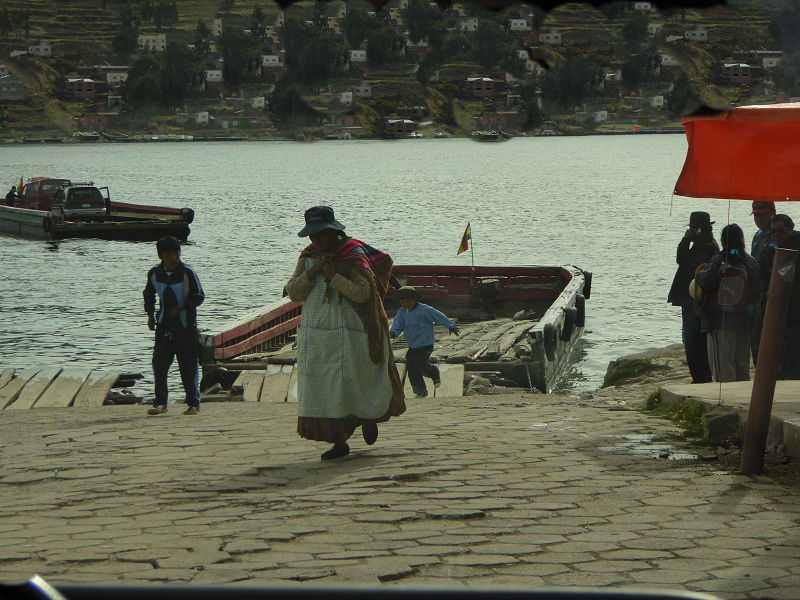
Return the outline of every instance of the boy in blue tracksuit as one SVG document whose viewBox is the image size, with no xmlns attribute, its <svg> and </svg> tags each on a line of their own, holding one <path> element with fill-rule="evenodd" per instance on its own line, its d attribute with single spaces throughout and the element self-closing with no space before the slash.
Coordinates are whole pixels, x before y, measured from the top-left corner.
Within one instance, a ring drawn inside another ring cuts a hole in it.
<svg viewBox="0 0 800 600">
<path fill-rule="evenodd" d="M 389 335 L 394 338 L 404 332 L 409 349 L 406 355 L 407 374 L 416 397 L 426 397 L 428 392 L 423 376 L 431 377 L 435 388 L 441 384 L 439 369 L 428 361 L 434 347 L 434 324 L 446 326 L 452 334 L 459 335 L 460 331 L 456 324 L 435 308 L 420 302 L 421 296 L 413 286 L 405 286 L 398 289 L 397 296 L 401 307 L 395 316 Z"/>
<path fill-rule="evenodd" d="M 155 384 L 155 400 L 152 408 L 148 409 L 148 415 L 158 415 L 167 411 L 167 378 L 169 369 L 176 356 L 186 397 L 187 408 L 184 415 L 195 415 L 199 413 L 200 403 L 196 308 L 205 300 L 204 291 L 194 270 L 180 260 L 181 250 L 179 240 L 168 235 L 157 242 L 158 257 L 162 260 L 148 272 L 147 283 L 143 293 L 145 311 L 148 316 L 148 328 L 155 331 L 155 339 L 152 361 Z M 156 314 L 156 294 L 159 299 L 159 309 Z"/>
</svg>

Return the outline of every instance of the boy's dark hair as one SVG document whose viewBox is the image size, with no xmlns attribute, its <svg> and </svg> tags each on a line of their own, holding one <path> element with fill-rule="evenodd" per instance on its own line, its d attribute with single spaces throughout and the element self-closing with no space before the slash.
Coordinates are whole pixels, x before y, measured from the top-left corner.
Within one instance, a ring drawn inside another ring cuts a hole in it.
<svg viewBox="0 0 800 600">
<path fill-rule="evenodd" d="M 733 223 L 735 224 L 730 224 L 724 227 L 721 233 L 721 241 L 724 247 L 730 250 L 732 249 L 736 249 L 741 252 L 744 252 L 744 235 L 740 225 Z"/>
<path fill-rule="evenodd" d="M 166 252 L 179 253 L 181 249 L 178 239 L 172 236 L 165 236 L 157 241 L 157 252 L 159 253 Z"/>
<path fill-rule="evenodd" d="M 771 217 L 771 222 L 775 223 L 776 222 L 781 222 L 786 228 L 790 229 L 794 229 L 794 223 L 792 219 L 788 215 L 784 214 L 777 214 Z"/>
</svg>

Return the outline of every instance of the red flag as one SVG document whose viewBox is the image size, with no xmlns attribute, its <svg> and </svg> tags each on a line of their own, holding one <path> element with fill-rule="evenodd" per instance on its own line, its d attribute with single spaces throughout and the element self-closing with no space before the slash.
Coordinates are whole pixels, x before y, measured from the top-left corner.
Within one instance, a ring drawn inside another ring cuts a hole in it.
<svg viewBox="0 0 800 600">
<path fill-rule="evenodd" d="M 466 252 L 469 248 L 469 242 L 471 239 L 471 227 L 469 222 L 465 230 L 457 252 L 457 256 L 464 252 Z"/>
</svg>

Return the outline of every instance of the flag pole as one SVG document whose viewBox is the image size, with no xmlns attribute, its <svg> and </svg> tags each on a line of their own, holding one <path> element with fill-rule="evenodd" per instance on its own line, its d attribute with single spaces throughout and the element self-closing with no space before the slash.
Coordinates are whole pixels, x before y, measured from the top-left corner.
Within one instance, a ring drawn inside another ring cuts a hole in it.
<svg viewBox="0 0 800 600">
<path fill-rule="evenodd" d="M 474 250 L 474 240 L 472 237 L 471 230 L 471 226 L 470 229 L 470 246 L 471 254 L 472 268 L 473 272 L 475 271 Z"/>
</svg>

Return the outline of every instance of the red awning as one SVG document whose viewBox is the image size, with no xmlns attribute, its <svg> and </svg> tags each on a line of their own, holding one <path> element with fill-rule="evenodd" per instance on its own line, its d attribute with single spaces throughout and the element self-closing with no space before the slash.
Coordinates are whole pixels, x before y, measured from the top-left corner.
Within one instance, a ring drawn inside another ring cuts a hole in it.
<svg viewBox="0 0 800 600">
<path fill-rule="evenodd" d="M 800 103 L 737 107 L 714 116 L 686 117 L 684 123 L 689 144 L 686 160 L 674 191 L 677 195 L 700 198 L 744 199 L 756 201 L 800 201 Z"/>
</svg>

